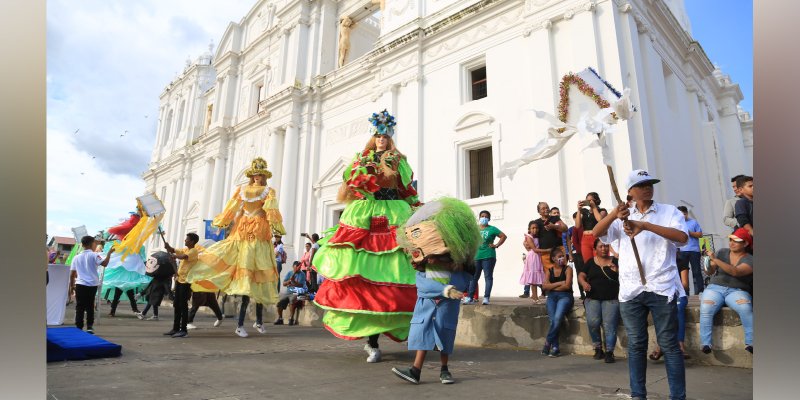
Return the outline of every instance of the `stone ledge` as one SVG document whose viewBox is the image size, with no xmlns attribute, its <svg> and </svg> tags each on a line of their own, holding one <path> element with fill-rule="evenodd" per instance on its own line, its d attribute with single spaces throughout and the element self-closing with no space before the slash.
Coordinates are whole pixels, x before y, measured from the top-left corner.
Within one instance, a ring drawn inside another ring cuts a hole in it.
<svg viewBox="0 0 800 400">
<path fill-rule="evenodd" d="M 511 298 L 492 299 L 493 304 L 486 306 L 482 305 L 462 306 L 456 338 L 457 345 L 462 346 L 540 351 L 543 346 L 549 322 L 545 306 L 531 304 L 531 300 Z M 699 303 L 696 296 L 691 296 L 687 311 L 687 321 L 685 345 L 691 359 L 686 361 L 688 365 L 704 365 L 727 366 L 752 369 L 752 355 L 745 350 L 743 329 L 738 315 L 726 306 L 715 316 L 713 335 L 714 351 L 707 355 L 700 352 L 699 325 Z M 577 299 L 563 326 L 559 337 L 562 354 L 593 355 L 593 348 L 585 318 L 585 311 L 580 300 Z M 306 301 L 306 305 L 300 313 L 297 324 L 304 326 L 322 327 L 323 310 Z M 626 357 L 627 336 L 621 323 L 616 334 L 618 338 L 615 354 L 618 358 Z M 237 316 L 239 302 L 231 297 L 224 307 L 226 318 Z M 264 308 L 264 323 L 271 324 L 277 317 L 275 306 Z M 655 348 L 655 331 L 650 318 L 648 329 L 650 351 Z M 254 305 L 248 306 L 248 320 L 252 321 L 255 317 Z M 211 314 L 207 308 L 201 308 L 200 312 Z"/>
</svg>

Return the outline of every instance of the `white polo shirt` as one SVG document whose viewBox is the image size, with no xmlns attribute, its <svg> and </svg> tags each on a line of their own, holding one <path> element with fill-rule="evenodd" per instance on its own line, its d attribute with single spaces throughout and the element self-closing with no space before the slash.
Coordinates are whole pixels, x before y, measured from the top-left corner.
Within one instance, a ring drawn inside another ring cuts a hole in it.
<svg viewBox="0 0 800 400">
<path fill-rule="evenodd" d="M 70 270 L 77 271 L 77 277 L 75 283 L 86 286 L 98 286 L 100 282 L 99 283 L 98 267 L 103 260 L 101 254 L 93 252 L 92 250 L 85 250 L 74 257 L 70 266 Z"/>
<path fill-rule="evenodd" d="M 681 283 L 676 261 L 677 248 L 687 243 L 673 242 L 649 231 L 641 231 L 635 238 L 647 282 L 646 286 L 642 285 L 638 268 L 630 239 L 625 233 L 621 220 L 616 219 L 610 226 L 605 236 L 600 237 L 601 242 L 610 243 L 618 240 L 619 266 L 619 280 L 620 284 L 619 301 L 624 302 L 631 300 L 644 291 L 653 292 L 667 297 L 669 303 L 676 294 L 680 297 L 686 295 Z M 635 208 L 630 209 L 629 220 L 650 222 L 650 223 L 680 230 L 688 235 L 683 214 L 674 205 L 655 203 L 642 214 Z"/>
</svg>

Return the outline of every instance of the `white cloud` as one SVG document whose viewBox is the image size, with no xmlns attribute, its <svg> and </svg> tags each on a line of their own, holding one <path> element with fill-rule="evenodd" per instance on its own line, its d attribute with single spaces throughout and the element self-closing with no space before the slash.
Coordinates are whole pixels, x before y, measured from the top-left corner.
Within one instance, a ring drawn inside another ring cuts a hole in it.
<svg viewBox="0 0 800 400">
<path fill-rule="evenodd" d="M 146 169 L 153 146 L 157 121 L 158 97 L 164 87 L 184 67 L 187 56 L 194 58 L 206 51 L 210 40 L 218 41 L 230 21 L 239 21 L 257 1 L 253 0 L 220 1 L 202 0 L 147 1 L 97 0 L 80 1 L 50 0 L 47 9 L 47 174 L 47 230 L 50 235 L 71 236 L 70 227 L 86 225 L 90 233 L 113 226 L 133 209 L 136 197 L 144 192 L 144 184 L 139 174 Z"/>
</svg>

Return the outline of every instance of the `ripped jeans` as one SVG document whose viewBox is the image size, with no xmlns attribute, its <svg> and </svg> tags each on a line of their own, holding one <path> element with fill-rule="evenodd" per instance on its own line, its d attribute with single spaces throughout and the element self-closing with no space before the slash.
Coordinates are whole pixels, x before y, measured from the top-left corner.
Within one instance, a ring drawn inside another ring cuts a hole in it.
<svg viewBox="0 0 800 400">
<path fill-rule="evenodd" d="M 712 340 L 713 318 L 723 305 L 727 305 L 739 315 L 744 330 L 745 340 L 745 345 L 753 345 L 753 317 L 752 296 L 746 291 L 741 289 L 731 288 L 714 284 L 710 284 L 701 294 L 700 323 L 700 330 L 701 344 L 711 346 Z"/>
<path fill-rule="evenodd" d="M 620 308 L 618 300 L 595 300 L 588 297 L 584 303 L 588 328 L 595 349 L 602 349 L 601 325 L 605 339 L 605 351 L 613 352 L 615 348 L 617 340 L 617 328 L 619 324 L 620 316 Z"/>
</svg>

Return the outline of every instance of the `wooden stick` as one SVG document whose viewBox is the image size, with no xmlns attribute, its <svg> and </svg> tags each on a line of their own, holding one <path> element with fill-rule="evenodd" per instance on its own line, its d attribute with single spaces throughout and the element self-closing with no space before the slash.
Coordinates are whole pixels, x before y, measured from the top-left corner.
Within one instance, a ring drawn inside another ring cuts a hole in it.
<svg viewBox="0 0 800 400">
<path fill-rule="evenodd" d="M 639 254 L 637 245 L 634 239 L 634 237 L 630 237 L 632 247 L 637 264 L 642 284 L 645 285 L 647 282 L 645 277 L 645 273 L 643 268 Z M 623 202 L 619 193 L 618 187 L 617 187 L 612 167 L 607 164 L 607 170 L 609 177 L 612 191 L 619 205 Z"/>
</svg>

